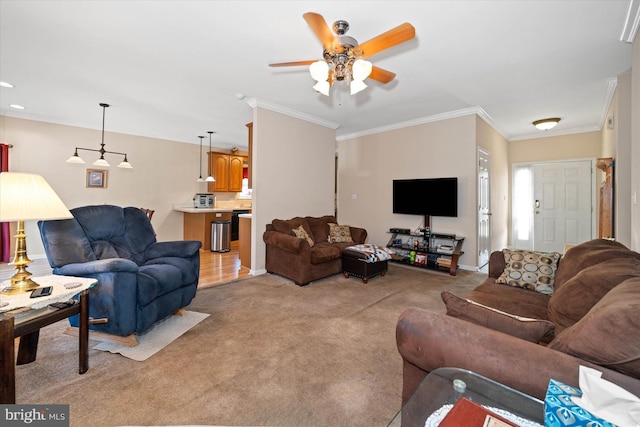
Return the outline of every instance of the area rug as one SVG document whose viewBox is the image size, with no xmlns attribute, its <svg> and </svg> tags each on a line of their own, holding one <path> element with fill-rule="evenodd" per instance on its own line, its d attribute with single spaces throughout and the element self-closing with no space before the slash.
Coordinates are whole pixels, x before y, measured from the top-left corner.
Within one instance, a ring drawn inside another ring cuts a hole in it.
<svg viewBox="0 0 640 427">
<path fill-rule="evenodd" d="M 179 337 L 209 316 L 209 314 L 190 311 L 185 311 L 183 315 L 177 315 L 171 316 L 158 322 L 148 330 L 142 334 L 136 336 L 139 343 L 136 347 L 131 347 L 111 342 L 103 342 L 92 348 L 113 353 L 118 353 L 128 358 L 138 361 L 144 361 L 170 344 Z"/>
</svg>

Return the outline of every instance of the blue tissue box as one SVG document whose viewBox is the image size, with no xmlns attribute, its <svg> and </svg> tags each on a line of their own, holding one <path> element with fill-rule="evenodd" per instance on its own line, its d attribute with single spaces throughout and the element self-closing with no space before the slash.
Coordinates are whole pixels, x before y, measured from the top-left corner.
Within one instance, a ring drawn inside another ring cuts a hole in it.
<svg viewBox="0 0 640 427">
<path fill-rule="evenodd" d="M 596 417 L 573 402 L 570 396 L 581 396 L 582 392 L 578 389 L 555 380 L 551 379 L 547 391 L 544 404 L 545 416 L 545 427 L 611 427 L 617 426 L 605 420 Z"/>
</svg>

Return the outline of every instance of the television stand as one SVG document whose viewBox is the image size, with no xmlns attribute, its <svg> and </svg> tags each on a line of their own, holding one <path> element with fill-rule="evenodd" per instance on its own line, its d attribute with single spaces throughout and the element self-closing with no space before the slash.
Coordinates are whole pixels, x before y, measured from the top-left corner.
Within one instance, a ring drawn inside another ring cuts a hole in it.
<svg viewBox="0 0 640 427">
<path fill-rule="evenodd" d="M 418 267 L 444 271 L 448 271 L 450 275 L 455 276 L 457 271 L 459 257 L 464 253 L 462 249 L 464 238 L 453 235 L 436 233 L 426 234 L 422 234 L 391 232 L 391 237 L 386 247 L 392 251 L 391 261 Z"/>
</svg>

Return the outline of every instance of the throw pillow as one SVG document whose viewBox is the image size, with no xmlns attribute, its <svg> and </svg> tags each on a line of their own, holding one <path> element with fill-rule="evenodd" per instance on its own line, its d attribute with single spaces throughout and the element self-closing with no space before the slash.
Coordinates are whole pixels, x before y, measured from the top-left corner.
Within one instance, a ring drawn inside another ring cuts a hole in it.
<svg viewBox="0 0 640 427">
<path fill-rule="evenodd" d="M 640 305 L 640 278 L 633 278 L 625 281 L 611 290 L 577 323 L 561 332 L 548 346 L 553 349 L 634 377 L 640 377 L 640 317 L 637 312 Z"/>
<path fill-rule="evenodd" d="M 329 223 L 329 232 L 328 241 L 331 243 L 342 243 L 353 242 L 352 237 L 350 231 L 350 226 L 346 225 L 340 225 L 333 223 Z"/>
<path fill-rule="evenodd" d="M 553 293 L 555 275 L 561 255 L 557 252 L 542 252 L 504 249 L 503 252 L 506 266 L 502 274 L 496 279 L 496 283 L 505 284 L 516 287 L 520 287 L 549 295 Z"/>
<path fill-rule="evenodd" d="M 297 228 L 292 230 L 296 237 L 304 239 L 307 241 L 310 247 L 313 247 L 315 243 L 311 237 L 309 235 L 302 225 L 301 225 Z"/>
<path fill-rule="evenodd" d="M 461 298 L 447 291 L 443 291 L 441 295 L 447 310 L 446 314 L 450 316 L 455 317 L 498 331 L 532 342 L 537 343 L 541 341 L 549 341 L 553 335 L 554 329 L 554 324 L 548 321 L 522 317 L 507 313 L 478 303 L 467 299 Z"/>
</svg>

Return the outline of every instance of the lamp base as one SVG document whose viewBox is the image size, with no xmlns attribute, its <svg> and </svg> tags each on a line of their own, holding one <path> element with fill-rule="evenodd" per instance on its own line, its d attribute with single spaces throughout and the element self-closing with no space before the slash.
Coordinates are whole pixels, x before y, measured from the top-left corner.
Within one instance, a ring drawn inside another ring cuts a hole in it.
<svg viewBox="0 0 640 427">
<path fill-rule="evenodd" d="M 18 221 L 16 239 L 16 245 L 14 261 L 11 264 L 16 266 L 16 272 L 10 279 L 11 285 L 1 291 L 5 294 L 15 294 L 27 292 L 39 287 L 39 285 L 31 279 L 32 273 L 26 270 L 27 265 L 32 261 L 27 257 L 26 240 L 24 230 L 24 221 Z"/>
<path fill-rule="evenodd" d="M 6 294 L 10 295 L 29 292 L 41 286 L 35 282 L 30 278 L 32 274 L 26 271 L 22 272 L 19 272 L 12 276 L 10 280 L 11 284 L 10 286 L 2 290 L 2 294 Z"/>
</svg>

